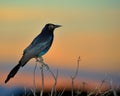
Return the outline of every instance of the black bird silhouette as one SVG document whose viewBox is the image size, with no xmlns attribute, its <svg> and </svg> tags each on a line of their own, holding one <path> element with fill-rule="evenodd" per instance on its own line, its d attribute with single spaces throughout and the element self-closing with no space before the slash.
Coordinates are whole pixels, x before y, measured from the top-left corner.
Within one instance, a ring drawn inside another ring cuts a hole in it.
<svg viewBox="0 0 120 96">
<path fill-rule="evenodd" d="M 56 25 L 49 23 L 47 24 L 46 24 L 44 28 L 43 28 L 41 33 L 36 37 L 28 47 L 24 50 L 23 55 L 19 62 L 10 72 L 5 81 L 6 84 L 10 79 L 10 78 L 14 77 L 16 73 L 17 73 L 21 66 L 22 68 L 30 59 L 34 58 L 38 58 L 43 56 L 50 48 L 52 44 L 54 36 L 54 32 L 53 34 L 55 28 L 61 27 L 61 25 Z"/>
</svg>

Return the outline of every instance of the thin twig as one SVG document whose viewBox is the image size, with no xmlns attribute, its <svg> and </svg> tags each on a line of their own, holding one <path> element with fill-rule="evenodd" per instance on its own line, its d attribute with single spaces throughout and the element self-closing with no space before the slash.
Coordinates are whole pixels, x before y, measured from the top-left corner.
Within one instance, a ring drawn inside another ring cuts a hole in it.
<svg viewBox="0 0 120 96">
<path fill-rule="evenodd" d="M 36 61 L 40 63 L 42 65 L 39 67 L 41 71 L 42 84 L 42 88 L 40 92 L 40 96 L 43 96 L 44 88 L 44 70 L 43 70 L 45 65 L 43 61 L 43 58 L 42 57 L 36 58 Z"/>
<path fill-rule="evenodd" d="M 64 88 L 61 93 L 58 94 L 58 96 L 62 96 L 65 90 L 65 88 Z"/>
<path fill-rule="evenodd" d="M 44 66 L 42 64 L 40 68 L 41 72 L 42 84 L 42 88 L 40 94 L 40 96 L 43 96 L 44 88 L 44 73 L 43 68 Z"/>
<path fill-rule="evenodd" d="M 51 90 L 51 96 L 53 96 L 53 95 L 54 90 L 56 94 L 56 87 L 58 75 L 58 68 L 57 70 L 56 77 L 53 72 L 49 69 L 48 71 L 51 73 L 55 81 Z"/>
<path fill-rule="evenodd" d="M 115 96 L 117 96 L 117 94 L 113 86 L 113 80 L 111 79 L 110 81 L 111 89 L 114 95 Z"/>
<path fill-rule="evenodd" d="M 101 92 L 102 87 L 105 82 L 105 80 L 104 78 L 101 82 L 100 86 L 98 87 L 97 87 L 96 91 L 97 89 L 95 96 L 98 96 L 99 92 L 100 94 Z"/>
<path fill-rule="evenodd" d="M 72 96 L 73 96 L 74 86 L 74 80 L 76 77 L 78 73 L 79 69 L 80 57 L 79 55 L 77 62 L 77 65 L 75 73 L 73 76 L 71 76 L 72 81 L 71 84 L 72 82 L 72 86 L 71 89 L 72 87 L 71 92 Z"/>
<path fill-rule="evenodd" d="M 58 75 L 58 70 L 57 68 L 57 72 L 55 76 L 54 74 L 50 69 L 48 65 L 43 62 L 43 58 L 41 56 L 40 58 L 36 58 L 37 62 L 38 62 L 42 65 L 40 67 L 42 80 L 42 88 L 40 94 L 40 96 L 43 96 L 44 88 L 44 67 L 50 72 L 53 77 L 55 81 L 53 86 L 51 90 L 51 96 L 53 96 L 54 90 L 56 94 L 56 87 Z"/>
<path fill-rule="evenodd" d="M 36 62 L 34 70 L 33 79 L 34 89 L 34 93 L 33 91 L 34 96 L 36 96 L 36 88 L 35 77 L 35 73 L 37 66 L 37 60 Z"/>
</svg>

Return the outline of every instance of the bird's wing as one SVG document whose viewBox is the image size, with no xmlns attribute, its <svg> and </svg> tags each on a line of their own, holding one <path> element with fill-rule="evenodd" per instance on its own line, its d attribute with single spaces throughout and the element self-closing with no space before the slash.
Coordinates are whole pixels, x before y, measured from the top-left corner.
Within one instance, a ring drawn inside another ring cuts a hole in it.
<svg viewBox="0 0 120 96">
<path fill-rule="evenodd" d="M 35 46 L 41 42 L 45 42 L 46 41 L 44 37 L 43 39 L 43 37 L 40 33 L 36 38 L 34 38 L 30 45 L 26 48 L 24 49 L 23 54 L 23 56 L 26 52 L 27 54 L 27 51 L 31 49 Z"/>
<path fill-rule="evenodd" d="M 24 54 L 21 59 L 21 66 L 24 66 L 28 60 L 31 60 L 29 59 L 34 58 L 38 56 L 39 54 L 40 53 L 45 49 L 49 47 L 50 47 L 52 42 L 50 41 L 45 41 L 47 42 L 42 42 L 38 43 L 34 46 L 30 47 L 27 48 L 25 53 Z"/>
<path fill-rule="evenodd" d="M 27 51 L 30 51 L 28 53 L 32 55 L 33 55 L 33 57 L 37 55 L 45 49 L 51 46 L 52 42 L 52 40 L 44 40 L 46 41 L 42 41 L 38 43 L 37 43 L 34 45 L 28 48 Z"/>
<path fill-rule="evenodd" d="M 39 34 L 25 50 L 24 49 L 23 55 L 28 55 L 32 57 L 33 58 L 45 49 L 51 46 L 53 39 L 52 37 L 46 38 L 41 37 L 40 39 Z"/>
</svg>

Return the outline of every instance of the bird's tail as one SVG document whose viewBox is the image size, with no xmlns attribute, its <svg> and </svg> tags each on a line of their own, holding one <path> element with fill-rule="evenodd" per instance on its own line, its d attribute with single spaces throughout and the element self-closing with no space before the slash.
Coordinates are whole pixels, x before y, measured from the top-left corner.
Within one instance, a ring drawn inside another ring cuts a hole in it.
<svg viewBox="0 0 120 96">
<path fill-rule="evenodd" d="M 20 68 L 21 67 L 23 67 L 31 58 L 26 57 L 23 55 L 19 62 L 19 64 L 18 64 L 11 70 L 6 79 L 5 82 L 6 83 L 12 78 L 13 78 Z"/>
<path fill-rule="evenodd" d="M 11 78 L 15 76 L 16 72 L 17 73 L 21 66 L 21 64 L 17 64 L 10 72 L 5 81 L 6 84 Z"/>
</svg>

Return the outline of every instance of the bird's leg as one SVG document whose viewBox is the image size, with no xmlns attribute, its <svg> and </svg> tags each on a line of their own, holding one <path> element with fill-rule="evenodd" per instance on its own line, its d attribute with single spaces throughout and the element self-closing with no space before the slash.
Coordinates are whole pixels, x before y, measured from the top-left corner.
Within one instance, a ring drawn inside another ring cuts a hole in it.
<svg viewBox="0 0 120 96">
<path fill-rule="evenodd" d="M 40 62 L 43 62 L 44 61 L 43 57 L 40 57 L 38 58 Z"/>
<path fill-rule="evenodd" d="M 37 63 L 38 61 L 40 63 L 41 62 L 42 64 L 43 60 L 43 57 L 37 57 L 35 58 Z"/>
</svg>

